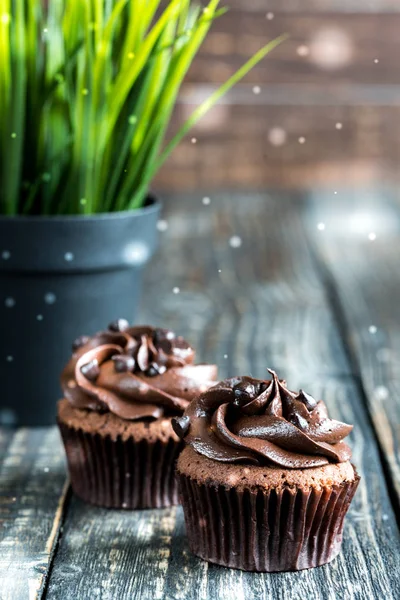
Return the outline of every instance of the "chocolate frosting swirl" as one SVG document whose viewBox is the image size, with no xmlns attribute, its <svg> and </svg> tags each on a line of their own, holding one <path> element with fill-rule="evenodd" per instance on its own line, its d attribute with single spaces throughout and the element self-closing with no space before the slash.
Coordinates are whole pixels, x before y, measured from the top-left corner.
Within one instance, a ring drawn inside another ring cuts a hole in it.
<svg viewBox="0 0 400 600">
<path fill-rule="evenodd" d="M 196 398 L 186 410 L 182 417 L 173 419 L 173 427 L 177 434 L 195 449 L 198 453 L 216 461 L 232 463 L 238 462 L 257 465 L 273 465 L 285 468 L 306 468 L 347 461 L 351 456 L 350 448 L 342 441 L 352 430 L 353 426 L 329 419 L 324 401 L 317 401 L 302 390 L 297 394 L 288 389 L 285 382 L 279 380 L 275 372 L 269 370 L 272 376 L 271 382 L 247 377 L 232 378 L 221 382 Z"/>
<path fill-rule="evenodd" d="M 156 419 L 165 416 L 182 414 L 192 398 L 208 389 L 215 383 L 217 375 L 216 365 L 194 365 L 195 352 L 186 341 L 169 330 L 147 326 L 131 327 L 123 318 L 109 325 L 109 331 L 101 332 L 90 338 L 83 336 L 74 342 L 74 353 L 62 373 L 61 382 L 65 397 L 77 408 L 103 412 L 109 411 L 126 420 Z"/>
</svg>

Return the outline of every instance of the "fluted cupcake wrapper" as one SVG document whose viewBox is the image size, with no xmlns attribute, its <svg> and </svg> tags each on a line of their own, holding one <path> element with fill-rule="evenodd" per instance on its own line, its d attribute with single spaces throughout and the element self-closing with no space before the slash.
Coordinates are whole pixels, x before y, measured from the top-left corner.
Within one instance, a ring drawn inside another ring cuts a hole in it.
<svg viewBox="0 0 400 600">
<path fill-rule="evenodd" d="M 167 441 L 160 440 L 152 441 L 144 439 L 137 441 L 132 438 L 122 439 L 119 435 L 115 441 L 109 436 L 85 432 L 58 422 L 65 447 L 72 489 L 80 498 L 92 504 L 109 508 L 137 509 L 166 507 L 179 504 L 179 498 L 175 473 L 175 463 L 183 444 L 171 438 Z"/>
<path fill-rule="evenodd" d="M 359 477 L 352 481 L 324 488 L 293 489 L 288 488 L 265 490 L 238 489 L 203 484 L 179 473 L 179 482 L 189 545 L 192 552 L 203 559 L 216 564 L 248 571 L 268 572 L 301 570 L 318 566 L 329 562 L 335 558 L 340 551 L 344 518 L 358 485 Z"/>
</svg>

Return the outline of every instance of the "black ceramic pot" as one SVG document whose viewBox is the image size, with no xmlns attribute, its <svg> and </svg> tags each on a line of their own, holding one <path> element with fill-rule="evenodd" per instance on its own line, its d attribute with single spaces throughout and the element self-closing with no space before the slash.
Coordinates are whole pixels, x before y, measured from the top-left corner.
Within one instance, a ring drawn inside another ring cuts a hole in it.
<svg viewBox="0 0 400 600">
<path fill-rule="evenodd" d="M 157 223 L 161 203 L 150 197 L 146 206 L 139 210 L 90 216 L 32 217 L 0 217 L 0 424 L 33 425 L 46 425 L 55 423 L 56 403 L 60 396 L 59 373 L 70 355 L 72 340 L 83 334 L 93 334 L 118 317 L 134 319 L 141 283 L 143 268 L 155 250 L 157 243 Z"/>
</svg>

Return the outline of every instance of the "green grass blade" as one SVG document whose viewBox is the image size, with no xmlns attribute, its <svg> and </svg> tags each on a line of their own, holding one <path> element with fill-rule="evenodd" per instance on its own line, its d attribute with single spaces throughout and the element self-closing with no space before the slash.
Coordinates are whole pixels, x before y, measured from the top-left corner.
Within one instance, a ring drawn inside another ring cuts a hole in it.
<svg viewBox="0 0 400 600">
<path fill-rule="evenodd" d="M 11 14 L 10 7 L 10 0 L 0 0 L 0 113 L 2 120 L 2 131 L 0 143 L 0 212 L 11 214 L 15 208 L 10 204 L 8 194 L 8 188 L 10 184 L 10 173 L 9 164 L 6 160 L 6 156 L 9 149 L 9 130 L 8 125 L 10 118 L 11 102 L 11 85 L 12 79 L 11 64 L 10 41 Z"/>
<path fill-rule="evenodd" d="M 159 101 L 154 121 L 144 144 L 144 148 L 146 160 L 136 161 L 135 167 L 132 171 L 130 182 L 131 189 L 135 191 L 133 198 L 129 199 L 125 189 L 123 195 L 125 203 L 130 201 L 129 208 L 137 208 L 143 203 L 148 184 L 151 178 L 151 174 L 167 129 L 181 84 L 194 57 L 208 32 L 212 22 L 219 0 L 211 0 L 207 8 L 199 18 L 198 10 L 188 15 L 187 27 L 190 27 L 191 35 L 186 44 L 180 47 L 177 53 L 172 60 L 164 89 Z M 140 178 L 136 177 L 140 171 Z"/>
<path fill-rule="evenodd" d="M 16 10 L 18 17 L 13 25 L 13 38 L 11 59 L 12 77 L 12 108 L 10 114 L 9 143 L 9 158 L 10 170 L 7 189 L 7 201 L 11 210 L 11 214 L 17 213 L 19 204 L 23 159 L 24 137 L 25 105 L 26 66 L 24 61 L 20 60 L 19 53 L 25 54 L 25 4 L 24 0 L 16 0 Z"/>
<path fill-rule="evenodd" d="M 118 75 L 117 80 L 111 92 L 113 100 L 108 117 L 106 133 L 106 140 L 111 135 L 121 110 L 128 96 L 131 89 L 149 57 L 151 52 L 164 28 L 170 19 L 173 19 L 179 13 L 181 0 L 171 0 L 170 4 L 166 8 L 144 40 L 139 52 L 135 56 L 132 67 L 123 71 Z"/>
<path fill-rule="evenodd" d="M 194 0 L 0 0 L 0 214 L 77 214 L 137 208 L 143 204 L 152 178 L 174 148 L 205 113 L 260 60 L 284 38 L 279 38 L 262 49 L 233 76 L 196 109 L 172 140 L 166 143 L 166 134 L 182 83 L 213 21 L 227 10 L 220 7 L 220 0 L 209 0 L 204 9 Z"/>
</svg>

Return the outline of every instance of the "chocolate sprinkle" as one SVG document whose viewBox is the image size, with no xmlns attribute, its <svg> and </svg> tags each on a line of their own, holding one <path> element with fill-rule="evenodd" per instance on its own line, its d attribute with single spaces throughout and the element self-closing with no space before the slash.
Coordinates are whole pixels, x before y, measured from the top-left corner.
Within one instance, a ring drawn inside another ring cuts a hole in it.
<svg viewBox="0 0 400 600">
<path fill-rule="evenodd" d="M 99 365 L 97 359 L 95 359 L 87 363 L 81 367 L 81 371 L 84 376 L 90 381 L 95 381 L 99 375 L 100 374 L 100 370 Z"/>
<path fill-rule="evenodd" d="M 113 355 L 112 359 L 114 363 L 114 367 L 116 372 L 121 373 L 130 371 L 134 370 L 136 362 L 132 356 L 126 355 Z"/>
<path fill-rule="evenodd" d="M 233 391 L 234 389 L 234 404 L 237 406 L 242 406 L 246 404 L 256 397 L 256 387 L 252 384 L 244 380 L 234 386 Z"/>
<path fill-rule="evenodd" d="M 312 396 L 300 389 L 297 398 L 298 399 L 304 403 L 308 410 L 312 410 L 317 406 L 317 402 Z"/>
<path fill-rule="evenodd" d="M 172 426 L 176 434 L 181 438 L 186 435 L 189 429 L 190 425 L 190 417 L 188 416 L 183 416 L 181 417 L 177 417 L 172 419 Z"/>
<path fill-rule="evenodd" d="M 150 377 L 153 377 L 159 374 L 159 368 L 157 364 L 158 363 L 152 363 L 149 367 L 147 371 L 146 370 L 146 375 Z"/>
<path fill-rule="evenodd" d="M 121 332 L 125 331 L 130 328 L 129 327 L 129 322 L 125 319 L 121 318 L 114 321 L 109 324 L 108 329 L 111 331 L 117 332 Z"/>
</svg>

